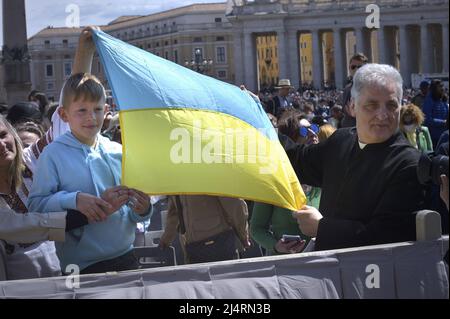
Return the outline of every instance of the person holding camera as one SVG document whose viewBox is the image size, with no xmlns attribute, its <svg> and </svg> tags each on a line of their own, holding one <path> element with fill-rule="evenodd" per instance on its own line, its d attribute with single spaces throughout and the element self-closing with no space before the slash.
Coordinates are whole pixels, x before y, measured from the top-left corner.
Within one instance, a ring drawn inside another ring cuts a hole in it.
<svg viewBox="0 0 450 319">
<path fill-rule="evenodd" d="M 449 143 L 447 142 L 439 144 L 435 152 L 429 153 L 423 153 L 419 161 L 418 172 L 419 181 L 424 185 L 428 187 L 428 197 L 431 202 L 430 209 L 438 212 L 441 216 L 442 234 L 449 234 L 449 202 L 448 193 Z"/>
<path fill-rule="evenodd" d="M 448 196 L 448 166 L 449 154 L 448 131 L 448 120 L 447 122 L 447 129 L 442 133 L 436 148 L 434 152 L 423 152 L 418 163 L 417 174 L 420 183 L 426 187 L 427 191 L 426 195 L 427 207 L 437 212 L 441 215 L 442 234 L 449 234 L 449 219 Z"/>
<path fill-rule="evenodd" d="M 399 130 L 399 120 L 401 103 L 403 92 L 403 81 L 398 71 L 393 66 L 378 64 L 364 64 L 355 74 L 353 81 L 351 110 L 356 119 L 356 127 L 337 130 L 329 139 L 316 145 L 299 145 L 287 139 L 284 145 L 291 162 L 301 182 L 317 187 L 321 187 L 322 191 L 319 210 L 309 205 L 294 213 L 302 233 L 311 237 L 316 237 L 315 250 L 324 250 L 416 240 L 415 212 L 424 208 L 424 190 L 418 179 L 416 171 L 420 153 L 410 145 Z"/>
</svg>

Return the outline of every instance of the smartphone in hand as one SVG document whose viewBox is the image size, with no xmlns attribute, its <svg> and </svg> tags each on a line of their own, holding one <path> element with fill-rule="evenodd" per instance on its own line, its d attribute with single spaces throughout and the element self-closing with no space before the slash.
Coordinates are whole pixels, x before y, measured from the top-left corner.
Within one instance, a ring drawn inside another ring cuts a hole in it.
<svg viewBox="0 0 450 319">
<path fill-rule="evenodd" d="M 300 242 L 302 239 L 300 235 L 282 235 L 282 241 L 288 243 L 286 242 L 290 242 L 295 241 Z"/>
</svg>

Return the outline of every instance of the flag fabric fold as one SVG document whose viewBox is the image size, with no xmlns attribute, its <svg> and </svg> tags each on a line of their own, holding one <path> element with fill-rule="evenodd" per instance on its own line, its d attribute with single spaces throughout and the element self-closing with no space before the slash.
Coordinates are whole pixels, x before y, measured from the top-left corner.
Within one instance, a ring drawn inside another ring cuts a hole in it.
<svg viewBox="0 0 450 319">
<path fill-rule="evenodd" d="M 294 171 L 272 125 L 259 102 L 237 87 L 201 74 L 126 43 L 99 30 L 93 30 L 94 41 L 116 103 L 120 110 L 120 120 L 123 148 L 122 183 L 150 194 L 204 194 L 237 197 L 271 204 L 294 210 L 300 209 L 307 201 Z"/>
</svg>

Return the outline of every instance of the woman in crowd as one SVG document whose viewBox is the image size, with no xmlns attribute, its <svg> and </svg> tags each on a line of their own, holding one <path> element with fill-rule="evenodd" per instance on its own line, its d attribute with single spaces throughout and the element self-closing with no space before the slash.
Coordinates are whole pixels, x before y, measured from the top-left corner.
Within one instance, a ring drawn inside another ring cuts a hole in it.
<svg viewBox="0 0 450 319">
<path fill-rule="evenodd" d="M 448 99 L 444 92 L 444 88 L 440 80 L 433 80 L 430 86 L 428 95 L 427 95 L 423 104 L 423 110 L 425 117 L 425 125 L 429 128 L 432 141 L 434 146 L 436 146 L 439 138 L 446 128 L 445 128 L 449 110 Z"/>
<path fill-rule="evenodd" d="M 21 123 L 15 126 L 15 129 L 18 135 L 22 142 L 23 147 L 26 148 L 36 142 L 45 135 L 42 127 L 38 124 L 33 122 L 24 122 L 26 123 Z"/>
<path fill-rule="evenodd" d="M 318 134 L 319 143 L 323 142 L 331 136 L 336 130 L 336 129 L 333 125 L 329 124 L 325 124 L 321 126 L 320 127 Z"/>
<path fill-rule="evenodd" d="M 338 105 L 334 105 L 330 110 L 330 117 L 328 120 L 331 125 L 335 128 L 337 129 L 341 128 L 341 122 L 343 118 L 344 114 L 342 108 L 342 106 Z"/>
<path fill-rule="evenodd" d="M 0 208 L 5 209 L 11 209 L 18 213 L 28 213 L 25 204 L 31 182 L 32 173 L 30 169 L 25 165 L 22 147 L 20 139 L 13 127 L 0 115 Z M 24 279 L 40 277 L 56 276 L 61 274 L 59 263 L 53 242 L 47 241 L 40 241 L 33 243 L 6 243 L 8 279 Z"/>
<path fill-rule="evenodd" d="M 287 209 L 263 203 L 255 203 L 250 223 L 250 229 L 252 238 L 266 250 L 267 254 L 279 254 L 296 253 L 301 252 L 309 239 L 302 234 L 295 219 L 292 217 L 291 212 Z M 278 121 L 278 128 L 279 132 L 289 137 L 298 143 L 305 144 L 318 144 L 318 139 L 317 134 L 319 130 L 317 126 L 310 124 L 304 117 L 303 113 L 296 110 L 287 110 Z M 320 189 L 306 185 L 302 185 L 304 191 L 308 201 L 308 204 L 318 208 L 320 200 Z M 283 235 L 298 235 L 303 239 L 289 241 L 283 240 Z"/>
<path fill-rule="evenodd" d="M 433 146 L 430 134 L 428 128 L 422 125 L 424 121 L 424 115 L 420 108 L 413 104 L 408 104 L 401 107 L 400 116 L 400 129 L 411 145 L 420 150 L 421 151 L 433 151 Z"/>
</svg>

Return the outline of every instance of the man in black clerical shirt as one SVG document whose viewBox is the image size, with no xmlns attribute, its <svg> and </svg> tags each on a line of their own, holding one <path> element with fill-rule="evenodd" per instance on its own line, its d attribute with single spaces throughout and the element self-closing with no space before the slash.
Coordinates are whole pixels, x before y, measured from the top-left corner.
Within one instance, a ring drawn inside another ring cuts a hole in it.
<svg viewBox="0 0 450 319">
<path fill-rule="evenodd" d="M 399 72 L 391 66 L 378 64 L 366 64 L 355 73 L 352 91 L 352 111 L 356 118 L 356 127 L 337 130 L 328 140 L 317 145 L 304 146 L 288 141 L 284 143 L 288 155 L 301 183 L 323 188 L 319 210 L 306 205 L 302 210 L 293 213 L 297 220 L 301 230 L 306 236 L 316 237 L 316 250 L 321 250 L 415 240 L 415 212 L 423 208 L 424 192 L 417 179 L 416 169 L 420 154 L 404 138 L 398 131 L 403 82 Z"/>
</svg>

